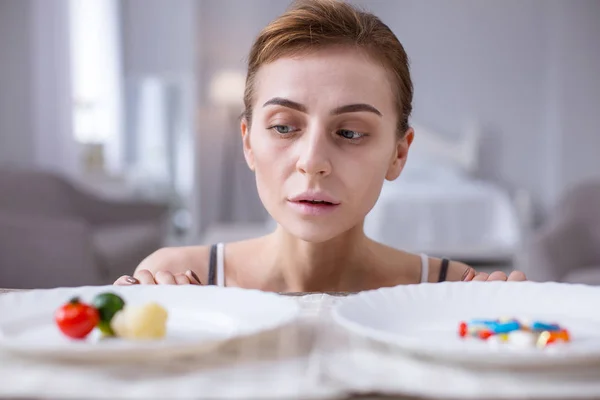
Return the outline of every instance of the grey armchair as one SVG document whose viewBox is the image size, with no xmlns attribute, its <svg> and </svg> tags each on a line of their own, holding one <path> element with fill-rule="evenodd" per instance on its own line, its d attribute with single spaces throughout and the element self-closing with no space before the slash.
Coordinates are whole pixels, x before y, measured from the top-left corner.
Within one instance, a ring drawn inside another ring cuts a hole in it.
<svg viewBox="0 0 600 400">
<path fill-rule="evenodd" d="M 168 206 L 139 202 L 113 202 L 89 194 L 60 176 L 50 173 L 30 170 L 0 169 L 0 287 L 23 288 L 43 288 L 63 286 L 93 285 L 110 283 L 120 275 L 130 273 L 143 258 L 163 245 Z"/>
<path fill-rule="evenodd" d="M 545 224 L 531 237 L 525 248 L 523 268 L 529 279 L 536 281 L 552 281 L 600 285 L 600 181 L 590 181 L 578 185 L 569 190 L 549 217 Z"/>
</svg>

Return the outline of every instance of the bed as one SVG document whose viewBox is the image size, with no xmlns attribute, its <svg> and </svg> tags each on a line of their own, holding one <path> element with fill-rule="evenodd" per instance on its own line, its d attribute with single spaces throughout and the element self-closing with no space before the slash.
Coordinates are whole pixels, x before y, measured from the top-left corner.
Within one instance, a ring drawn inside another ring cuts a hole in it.
<svg viewBox="0 0 600 400">
<path fill-rule="evenodd" d="M 477 159 L 480 131 L 475 127 L 469 128 L 460 140 L 450 141 L 435 133 L 420 126 L 415 126 L 416 135 L 405 170 L 398 180 L 385 183 L 379 199 L 365 220 L 365 232 L 371 238 L 393 247 L 413 252 L 422 252 L 432 256 L 445 257 L 472 263 L 485 264 L 511 263 L 516 255 L 522 235 L 522 209 L 507 190 L 494 183 L 473 178 L 477 169 Z"/>
</svg>

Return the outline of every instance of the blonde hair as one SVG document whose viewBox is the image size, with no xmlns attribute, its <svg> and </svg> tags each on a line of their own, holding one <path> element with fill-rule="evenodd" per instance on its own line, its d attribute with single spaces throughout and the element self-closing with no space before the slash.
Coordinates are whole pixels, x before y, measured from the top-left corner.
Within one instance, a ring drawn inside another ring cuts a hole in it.
<svg viewBox="0 0 600 400">
<path fill-rule="evenodd" d="M 288 10 L 262 30 L 252 46 L 249 56 L 244 99 L 245 110 L 243 115 L 249 125 L 252 121 L 252 117 L 255 77 L 260 67 L 283 57 L 306 53 L 327 47 L 341 45 L 350 46 L 365 51 L 387 69 L 392 78 L 398 115 L 397 133 L 401 138 L 409 127 L 408 120 L 412 110 L 413 88 L 407 55 L 401 43 L 388 26 L 373 14 L 359 10 L 348 3 L 336 0 L 300 0 L 294 2 Z"/>
</svg>

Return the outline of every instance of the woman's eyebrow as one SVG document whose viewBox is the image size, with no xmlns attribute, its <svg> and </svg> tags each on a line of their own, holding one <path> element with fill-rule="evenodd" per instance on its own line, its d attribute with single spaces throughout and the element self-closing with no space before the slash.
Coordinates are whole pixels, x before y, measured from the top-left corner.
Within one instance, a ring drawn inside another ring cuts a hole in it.
<svg viewBox="0 0 600 400">
<path fill-rule="evenodd" d="M 303 105 L 301 104 L 288 99 L 279 97 L 276 97 L 271 99 L 264 103 L 263 107 L 265 107 L 269 105 L 277 105 L 289 108 L 305 113 L 307 112 L 307 108 Z"/>
<path fill-rule="evenodd" d="M 332 110 L 331 115 L 337 115 L 346 113 L 359 112 L 370 112 L 375 114 L 381 117 L 382 113 L 374 107 L 368 104 L 360 103 L 355 104 L 351 104 L 342 106 Z"/>
<path fill-rule="evenodd" d="M 346 113 L 359 112 L 370 112 L 375 114 L 381 117 L 382 113 L 377 109 L 369 104 L 361 103 L 352 104 L 341 106 L 336 108 L 331 111 L 331 115 L 337 115 Z M 274 97 L 263 104 L 263 108 L 270 105 L 276 105 L 285 107 L 290 108 L 307 114 L 307 108 L 303 105 L 299 103 L 285 98 L 279 97 Z"/>
</svg>

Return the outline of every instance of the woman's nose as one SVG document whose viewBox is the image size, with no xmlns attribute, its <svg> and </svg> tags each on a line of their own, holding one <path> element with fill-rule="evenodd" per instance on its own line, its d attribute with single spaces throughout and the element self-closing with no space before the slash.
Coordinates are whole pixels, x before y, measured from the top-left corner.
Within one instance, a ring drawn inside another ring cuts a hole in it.
<svg viewBox="0 0 600 400">
<path fill-rule="evenodd" d="M 296 167 L 299 172 L 306 175 L 325 176 L 329 175 L 331 173 L 332 167 L 329 156 L 329 145 L 327 135 L 323 132 L 313 131 L 315 132 L 306 132 L 303 138 L 299 141 L 300 151 Z"/>
</svg>

